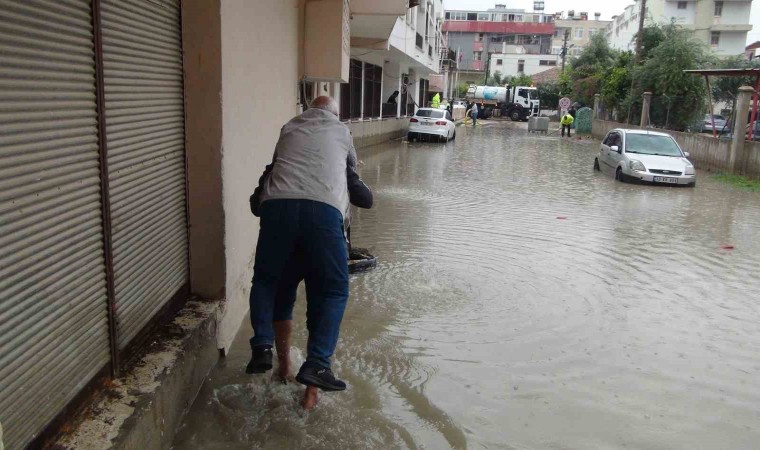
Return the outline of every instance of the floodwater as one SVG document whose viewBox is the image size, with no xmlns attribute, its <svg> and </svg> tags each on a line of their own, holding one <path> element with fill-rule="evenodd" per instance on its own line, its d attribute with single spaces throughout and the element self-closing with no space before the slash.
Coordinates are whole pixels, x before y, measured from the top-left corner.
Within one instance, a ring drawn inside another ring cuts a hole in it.
<svg viewBox="0 0 760 450">
<path fill-rule="evenodd" d="M 347 392 L 322 394 L 318 408 L 306 414 L 297 405 L 303 386 L 270 383 L 267 376 L 245 376 L 250 328 L 246 320 L 230 355 L 211 373 L 175 440 L 175 449 L 307 448 L 312 449 L 406 448 L 579 449 L 629 448 L 654 449 L 748 449 L 760 446 L 760 194 L 738 190 L 699 173 L 696 189 L 626 185 L 591 170 L 598 142 L 531 135 L 513 124 L 491 122 L 475 129 L 458 127 L 457 141 L 444 144 L 394 142 L 360 151 L 363 179 L 374 188 L 376 208 L 356 213 L 351 232 L 356 246 L 369 247 L 381 262 L 373 271 L 351 277 L 351 295 L 334 364 L 335 374 L 350 383 Z M 301 288 L 296 313 L 295 359 L 302 362 L 305 343 L 305 297 Z"/>
</svg>

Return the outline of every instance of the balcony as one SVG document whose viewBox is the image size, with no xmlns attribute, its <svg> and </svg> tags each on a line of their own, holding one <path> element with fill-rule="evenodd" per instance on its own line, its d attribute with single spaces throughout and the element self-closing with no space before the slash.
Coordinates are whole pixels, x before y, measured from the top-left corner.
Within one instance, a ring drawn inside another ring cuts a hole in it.
<svg viewBox="0 0 760 450">
<path fill-rule="evenodd" d="M 351 13 L 354 15 L 377 15 L 400 16 L 405 15 L 407 11 L 407 0 L 385 0 L 381 1 L 371 0 L 351 0 L 350 5 Z"/>
</svg>

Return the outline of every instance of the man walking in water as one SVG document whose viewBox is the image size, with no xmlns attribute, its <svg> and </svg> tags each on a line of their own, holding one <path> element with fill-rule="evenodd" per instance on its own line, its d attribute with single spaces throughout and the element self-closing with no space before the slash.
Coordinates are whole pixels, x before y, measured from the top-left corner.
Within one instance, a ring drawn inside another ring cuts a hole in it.
<svg viewBox="0 0 760 450">
<path fill-rule="evenodd" d="M 343 225 L 349 206 L 348 179 L 355 166 L 356 156 L 349 129 L 339 121 L 337 103 L 329 97 L 317 97 L 308 110 L 283 126 L 273 159 L 260 180 L 261 187 L 251 198 L 251 208 L 262 219 L 256 253 L 253 282 L 250 298 L 251 321 L 255 336 L 251 338 L 252 358 L 246 369 L 246 373 L 263 373 L 272 368 L 272 347 L 277 337 L 278 350 L 288 348 L 295 290 L 301 279 L 306 280 L 307 300 L 307 326 L 309 333 L 306 360 L 295 379 L 308 387 L 303 405 L 308 410 L 316 404 L 316 388 L 326 391 L 342 391 L 347 385 L 332 374 L 330 360 L 336 347 L 341 322 L 348 297 L 348 257 Z M 286 376 L 290 368 L 287 360 L 287 367 L 281 369 L 280 376 Z M 285 355 L 278 355 L 282 365 Z"/>
<path fill-rule="evenodd" d="M 476 103 L 473 103 L 471 108 L 470 113 L 473 123 L 473 127 L 477 126 L 476 125 L 478 115 L 479 111 L 478 107 Z"/>
</svg>

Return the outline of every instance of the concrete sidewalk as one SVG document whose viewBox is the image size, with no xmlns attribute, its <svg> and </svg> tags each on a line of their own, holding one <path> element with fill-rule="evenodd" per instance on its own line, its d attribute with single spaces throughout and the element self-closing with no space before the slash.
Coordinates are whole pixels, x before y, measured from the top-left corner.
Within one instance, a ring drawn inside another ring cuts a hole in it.
<svg viewBox="0 0 760 450">
<path fill-rule="evenodd" d="M 188 303 L 171 323 L 160 328 L 155 335 L 161 336 L 152 342 L 148 351 L 135 366 L 118 379 L 111 382 L 91 405 L 85 406 L 82 416 L 71 420 L 76 424 L 74 430 L 61 438 L 55 448 L 60 450 L 145 449 L 163 449 L 171 447 L 175 431 L 187 409 L 191 406 L 206 376 L 219 359 L 216 337 L 218 324 L 222 316 L 223 301 L 204 302 L 194 301 Z"/>
</svg>

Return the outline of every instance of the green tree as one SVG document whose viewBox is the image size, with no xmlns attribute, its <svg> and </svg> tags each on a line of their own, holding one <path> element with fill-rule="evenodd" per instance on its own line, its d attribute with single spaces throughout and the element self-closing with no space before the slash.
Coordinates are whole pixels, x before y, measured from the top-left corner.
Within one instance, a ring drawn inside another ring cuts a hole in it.
<svg viewBox="0 0 760 450">
<path fill-rule="evenodd" d="M 673 22 L 669 25 L 665 26 L 658 24 L 647 25 L 642 32 L 641 61 L 645 61 L 649 58 L 651 51 L 658 47 L 667 37 L 665 27 L 675 26 Z M 636 42 L 639 32 L 637 32 L 633 37 L 632 42 Z"/>
<path fill-rule="evenodd" d="M 665 37 L 656 48 L 649 50 L 648 59 L 634 71 L 635 83 L 638 87 L 634 91 L 634 98 L 640 98 L 641 92 L 648 91 L 660 98 L 658 106 L 651 109 L 650 114 L 653 123 L 661 124 L 678 129 L 685 129 L 704 111 L 706 92 L 704 81 L 699 77 L 684 73 L 684 70 L 704 67 L 713 61 L 704 44 L 694 38 L 692 32 L 671 24 L 663 27 Z"/>
<path fill-rule="evenodd" d="M 541 107 L 543 109 L 554 109 L 558 108 L 559 99 L 561 98 L 560 93 L 560 87 L 558 83 L 544 83 L 537 86 L 538 89 Z"/>
<path fill-rule="evenodd" d="M 531 77 L 525 74 L 521 74 L 517 76 L 510 76 L 503 79 L 504 84 L 508 84 L 512 86 L 532 86 L 533 82 Z"/>
<path fill-rule="evenodd" d="M 753 77 L 734 77 L 720 76 L 711 78 L 711 90 L 714 102 L 725 102 L 733 104 L 740 87 L 745 85 L 754 86 L 755 81 Z M 735 56 L 717 61 L 713 68 L 718 69 L 739 69 L 760 68 L 760 61 L 756 60 L 752 62 L 748 61 L 744 56 Z"/>
</svg>

